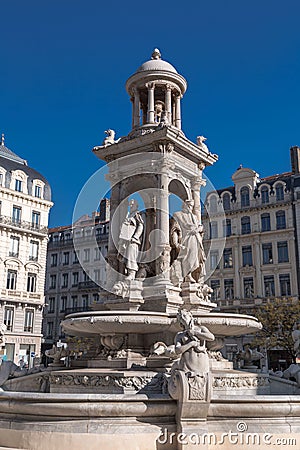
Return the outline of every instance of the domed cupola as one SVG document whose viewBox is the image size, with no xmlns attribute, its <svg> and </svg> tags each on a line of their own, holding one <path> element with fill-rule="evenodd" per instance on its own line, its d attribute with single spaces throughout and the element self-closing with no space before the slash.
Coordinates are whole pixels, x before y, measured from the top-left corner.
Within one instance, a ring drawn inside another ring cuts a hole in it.
<svg viewBox="0 0 300 450">
<path fill-rule="evenodd" d="M 187 81 L 176 70 L 170 63 L 161 59 L 161 54 L 159 50 L 155 49 L 152 54 L 151 59 L 142 64 L 134 74 L 127 80 L 126 89 L 131 98 L 133 105 L 132 129 L 136 129 L 142 127 L 155 127 L 163 124 L 173 126 L 181 130 L 181 116 L 180 101 L 187 88 Z"/>
</svg>

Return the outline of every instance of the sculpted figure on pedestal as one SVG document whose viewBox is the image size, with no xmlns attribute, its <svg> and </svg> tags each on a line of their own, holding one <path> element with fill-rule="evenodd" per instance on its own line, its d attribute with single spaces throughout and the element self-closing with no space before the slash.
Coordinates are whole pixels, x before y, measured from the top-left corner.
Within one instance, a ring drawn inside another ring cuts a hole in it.
<svg viewBox="0 0 300 450">
<path fill-rule="evenodd" d="M 300 354 L 300 324 L 296 324 L 294 329 L 291 334 L 292 334 L 292 338 L 294 343 L 294 350 L 296 357 Z"/>
<path fill-rule="evenodd" d="M 119 238 L 119 250 L 118 259 L 125 264 L 127 279 L 131 280 L 135 279 L 137 272 L 139 268 L 138 263 L 138 253 L 141 246 L 141 241 L 144 228 L 144 222 L 140 213 L 138 210 L 138 204 L 136 200 L 133 199 L 129 201 L 130 211 L 127 215 L 121 227 L 121 230 Z"/>
<path fill-rule="evenodd" d="M 111 129 L 107 129 L 109 130 L 105 130 L 105 134 L 107 135 L 104 140 L 102 145 L 105 146 L 111 145 L 118 142 L 120 140 L 115 140 L 115 131 Z"/>
<path fill-rule="evenodd" d="M 175 277 L 179 282 L 186 281 L 194 283 L 199 282 L 205 274 L 205 264 L 206 258 L 203 246 L 202 237 L 203 239 L 203 226 L 199 223 L 197 218 L 193 211 L 194 200 L 186 200 L 182 206 L 182 211 L 174 213 L 173 220 L 173 224 L 171 227 L 171 235 L 170 239 L 171 243 L 173 257 L 178 255 L 173 264 L 173 270 Z"/>
</svg>

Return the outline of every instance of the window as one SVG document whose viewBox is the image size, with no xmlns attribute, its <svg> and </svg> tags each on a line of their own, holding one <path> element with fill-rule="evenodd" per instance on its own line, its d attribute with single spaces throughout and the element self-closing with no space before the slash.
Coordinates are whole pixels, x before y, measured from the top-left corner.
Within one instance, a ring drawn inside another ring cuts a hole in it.
<svg viewBox="0 0 300 450">
<path fill-rule="evenodd" d="M 100 269 L 95 269 L 94 272 L 94 280 L 97 282 L 101 281 L 100 280 Z"/>
<path fill-rule="evenodd" d="M 217 212 L 217 198 L 214 194 L 213 196 L 211 196 L 209 200 L 210 204 L 210 212 L 215 213 Z"/>
<path fill-rule="evenodd" d="M 72 309 L 76 309 L 78 306 L 78 297 L 76 296 L 72 296 Z"/>
<path fill-rule="evenodd" d="M 7 283 L 6 288 L 10 290 L 16 290 L 17 280 L 17 271 L 13 270 L 8 270 L 7 275 Z"/>
<path fill-rule="evenodd" d="M 231 236 L 232 231 L 231 228 L 231 221 L 230 219 L 226 219 L 224 220 L 223 221 L 223 237 L 227 237 Z"/>
<path fill-rule="evenodd" d="M 48 323 L 47 321 L 47 327 L 46 336 L 48 339 L 52 339 L 53 337 L 54 325 L 53 321 L 49 321 Z"/>
<path fill-rule="evenodd" d="M 50 284 L 49 288 L 51 289 L 55 289 L 56 287 L 56 275 L 50 275 Z"/>
<path fill-rule="evenodd" d="M 220 280 L 211 280 L 211 287 L 213 290 L 212 297 L 212 301 L 216 301 L 220 299 Z"/>
<path fill-rule="evenodd" d="M 289 260 L 288 250 L 288 246 L 287 241 L 283 241 L 285 242 L 277 242 L 278 259 L 278 263 L 288 262 Z"/>
<path fill-rule="evenodd" d="M 49 297 L 48 304 L 48 313 L 54 313 L 55 309 L 55 297 Z"/>
<path fill-rule="evenodd" d="M 253 298 L 254 296 L 254 285 L 253 278 L 251 277 L 247 277 L 249 278 L 244 278 L 244 297 L 247 298 Z"/>
<path fill-rule="evenodd" d="M 230 210 L 231 206 L 230 201 L 230 195 L 227 193 L 226 192 L 223 196 L 223 209 L 226 211 Z"/>
<path fill-rule="evenodd" d="M 0 172 L 0 186 L 3 186 L 3 180 L 4 176 L 3 178 L 3 173 Z"/>
<path fill-rule="evenodd" d="M 68 286 L 68 273 L 64 273 L 63 275 L 62 273 L 62 288 L 67 288 Z"/>
<path fill-rule="evenodd" d="M 19 237 L 11 236 L 10 239 L 10 243 L 9 256 L 12 257 L 18 257 L 19 255 L 19 241 L 20 241 Z"/>
<path fill-rule="evenodd" d="M 64 252 L 63 255 L 63 265 L 68 265 L 69 263 L 69 252 Z"/>
<path fill-rule="evenodd" d="M 94 258 L 95 262 L 96 260 L 100 260 L 101 257 L 101 253 L 99 248 L 97 247 L 93 250 L 95 250 L 95 254 Z"/>
<path fill-rule="evenodd" d="M 281 296 L 287 296 L 291 295 L 290 276 L 291 275 L 288 274 L 284 275 L 279 275 L 280 288 Z"/>
<path fill-rule="evenodd" d="M 72 275 L 72 285 L 73 287 L 78 285 L 79 275 L 79 273 L 77 272 L 73 272 Z"/>
<path fill-rule="evenodd" d="M 6 325 L 7 329 L 7 331 L 11 331 L 13 330 L 14 314 L 14 308 L 12 307 L 5 307 L 4 312 L 4 324 Z"/>
<path fill-rule="evenodd" d="M 241 218 L 241 233 L 244 234 L 250 234 L 251 232 L 250 218 L 249 216 L 245 216 Z"/>
<path fill-rule="evenodd" d="M 79 251 L 76 252 L 75 250 L 73 253 L 73 264 L 75 264 L 79 263 L 78 256 L 79 258 Z"/>
<path fill-rule="evenodd" d="M 84 262 L 88 262 L 90 259 L 90 249 L 84 249 Z"/>
<path fill-rule="evenodd" d="M 276 214 L 276 229 L 285 229 L 286 227 L 286 219 L 285 212 L 283 211 L 277 211 Z"/>
<path fill-rule="evenodd" d="M 276 201 L 279 201 L 284 200 L 284 192 L 283 185 L 281 184 L 277 184 L 275 189 L 276 193 Z"/>
<path fill-rule="evenodd" d="M 27 292 L 36 292 L 36 289 L 37 275 L 33 273 L 28 273 L 27 280 Z"/>
<path fill-rule="evenodd" d="M 261 215 L 261 230 L 262 232 L 269 231 L 271 230 L 270 219 L 270 214 L 266 213 Z"/>
<path fill-rule="evenodd" d="M 265 204 L 269 203 L 269 191 L 268 187 L 265 186 L 261 188 L 261 199 L 263 204 Z"/>
<path fill-rule="evenodd" d="M 234 283 L 233 279 L 225 279 L 224 281 L 224 285 L 225 299 L 233 299 L 234 297 Z"/>
<path fill-rule="evenodd" d="M 263 262 L 263 264 L 271 264 L 273 263 L 272 248 L 272 243 L 265 243 L 267 244 L 262 244 Z"/>
<path fill-rule="evenodd" d="M 24 328 L 24 332 L 33 332 L 33 331 L 34 311 L 31 309 L 25 309 L 25 315 Z"/>
<path fill-rule="evenodd" d="M 90 281 L 89 272 L 88 270 L 83 272 L 83 276 L 84 282 L 86 282 Z"/>
<path fill-rule="evenodd" d="M 241 200 L 241 205 L 242 207 L 246 207 L 250 206 L 250 201 L 249 188 L 247 187 L 243 187 L 240 192 Z"/>
<path fill-rule="evenodd" d="M 33 211 L 32 214 L 32 227 L 36 229 L 38 229 L 40 224 L 40 213 L 38 212 Z"/>
<path fill-rule="evenodd" d="M 39 243 L 40 242 L 31 240 L 30 242 L 29 259 L 32 261 L 38 261 L 39 247 Z"/>
<path fill-rule="evenodd" d="M 264 283 L 265 297 L 274 297 L 275 295 L 275 291 L 274 276 L 265 276 L 264 279 Z"/>
<path fill-rule="evenodd" d="M 98 293 L 94 293 L 93 296 L 93 302 L 98 302 L 99 300 L 99 294 Z"/>
<path fill-rule="evenodd" d="M 226 268 L 232 268 L 233 266 L 232 249 L 233 248 L 225 248 L 223 252 L 223 267 Z"/>
<path fill-rule="evenodd" d="M 82 304 L 83 308 L 88 309 L 88 295 L 82 295 Z"/>
<path fill-rule="evenodd" d="M 215 270 L 215 269 L 219 268 L 219 255 L 218 250 L 212 250 L 210 253 L 210 268 L 211 270 Z"/>
<path fill-rule="evenodd" d="M 38 198 L 41 198 L 41 194 L 42 190 L 41 186 L 35 185 L 34 192 L 34 196 Z"/>
<path fill-rule="evenodd" d="M 65 312 L 67 305 L 67 296 L 63 296 L 61 297 L 60 308 L 60 312 Z"/>
<path fill-rule="evenodd" d="M 21 208 L 17 206 L 13 206 L 12 219 L 13 223 L 17 224 L 21 222 Z"/>
<path fill-rule="evenodd" d="M 53 253 L 55 254 L 51 254 L 51 267 L 56 267 L 57 265 L 58 257 L 57 253 Z"/>
<path fill-rule="evenodd" d="M 216 221 L 212 221 L 211 223 L 210 221 L 210 239 L 213 239 L 218 237 L 218 225 Z"/>
<path fill-rule="evenodd" d="M 22 180 L 16 179 L 15 182 L 15 190 L 19 192 L 22 192 Z"/>
<path fill-rule="evenodd" d="M 250 246 L 243 246 L 242 249 L 242 256 L 243 266 L 249 265 L 250 266 L 254 265 L 253 264 L 252 257 L 252 247 Z"/>
</svg>

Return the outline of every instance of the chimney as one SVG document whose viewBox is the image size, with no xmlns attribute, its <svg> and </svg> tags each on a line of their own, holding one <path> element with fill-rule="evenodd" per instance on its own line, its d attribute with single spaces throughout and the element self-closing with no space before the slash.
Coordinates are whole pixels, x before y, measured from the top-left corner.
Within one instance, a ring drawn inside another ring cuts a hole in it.
<svg viewBox="0 0 300 450">
<path fill-rule="evenodd" d="M 106 198 L 105 198 L 100 201 L 100 218 L 99 218 L 101 222 L 108 221 L 110 220 L 110 199 Z"/>
<path fill-rule="evenodd" d="M 294 146 L 290 148 L 291 166 L 293 175 L 294 174 L 299 174 L 300 172 L 300 147 L 296 146 Z"/>
</svg>

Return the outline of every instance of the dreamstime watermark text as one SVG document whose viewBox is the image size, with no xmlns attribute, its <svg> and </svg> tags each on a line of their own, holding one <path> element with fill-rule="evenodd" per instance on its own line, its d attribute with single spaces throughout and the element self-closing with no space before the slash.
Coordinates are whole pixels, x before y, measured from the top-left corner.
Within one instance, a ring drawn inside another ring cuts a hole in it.
<svg viewBox="0 0 300 450">
<path fill-rule="evenodd" d="M 176 432 L 168 433 L 166 428 L 162 430 L 157 442 L 160 444 L 172 444 L 176 443 L 183 445 L 236 445 L 251 446 L 249 447 L 258 446 L 287 446 L 287 448 L 293 447 L 297 448 L 297 440 L 293 437 L 279 437 L 269 433 L 248 432 L 248 427 L 246 423 L 241 421 L 236 424 L 236 430 L 231 430 L 219 434 L 213 433 L 189 433 L 191 434 L 183 433 L 174 433 Z"/>
</svg>

